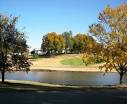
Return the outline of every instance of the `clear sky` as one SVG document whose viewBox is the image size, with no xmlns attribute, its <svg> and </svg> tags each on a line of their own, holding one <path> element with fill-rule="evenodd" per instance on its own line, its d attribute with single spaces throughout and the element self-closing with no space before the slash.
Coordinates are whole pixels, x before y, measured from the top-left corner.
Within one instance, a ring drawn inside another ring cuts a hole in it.
<svg viewBox="0 0 127 104">
<path fill-rule="evenodd" d="M 23 31 L 26 31 L 28 38 L 28 43 L 30 47 L 35 48 L 40 48 L 42 40 L 42 36 L 48 32 L 54 32 L 63 33 L 61 32 L 72 30 L 72 31 L 74 34 L 79 33 L 88 33 L 88 26 L 92 24 L 93 23 L 97 22 L 98 14 L 100 12 L 107 6 L 105 5 L 110 5 L 114 7 L 120 4 L 120 3 L 127 2 L 127 0 L 0 0 L 0 13 L 3 13 L 8 15 L 12 14 L 14 16 L 19 16 L 19 20 L 17 26 L 17 28 L 21 30 L 25 27 L 25 30 Z"/>
</svg>

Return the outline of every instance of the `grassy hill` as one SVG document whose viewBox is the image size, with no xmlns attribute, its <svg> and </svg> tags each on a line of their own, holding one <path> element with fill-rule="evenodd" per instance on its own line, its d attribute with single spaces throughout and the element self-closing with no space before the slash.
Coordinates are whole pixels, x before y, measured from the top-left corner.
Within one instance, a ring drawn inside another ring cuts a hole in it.
<svg viewBox="0 0 127 104">
<path fill-rule="evenodd" d="M 33 65 L 30 67 L 50 67 L 55 68 L 53 67 L 58 68 L 82 68 L 86 67 L 82 60 L 82 54 L 62 54 L 64 55 L 60 55 L 47 58 L 41 58 L 33 59 L 32 61 Z M 92 67 L 97 68 L 98 66 L 98 64 L 94 65 L 90 65 L 87 67 Z"/>
</svg>

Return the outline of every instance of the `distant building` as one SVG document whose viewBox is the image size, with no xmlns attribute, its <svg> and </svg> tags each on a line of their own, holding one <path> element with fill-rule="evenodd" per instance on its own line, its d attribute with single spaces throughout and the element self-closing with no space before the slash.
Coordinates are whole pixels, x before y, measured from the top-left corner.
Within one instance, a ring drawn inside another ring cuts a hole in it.
<svg viewBox="0 0 127 104">
<path fill-rule="evenodd" d="M 35 50 L 31 51 L 31 54 L 44 55 L 46 55 L 47 54 L 46 50 L 45 53 L 43 50 L 37 49 L 33 49 Z"/>
</svg>

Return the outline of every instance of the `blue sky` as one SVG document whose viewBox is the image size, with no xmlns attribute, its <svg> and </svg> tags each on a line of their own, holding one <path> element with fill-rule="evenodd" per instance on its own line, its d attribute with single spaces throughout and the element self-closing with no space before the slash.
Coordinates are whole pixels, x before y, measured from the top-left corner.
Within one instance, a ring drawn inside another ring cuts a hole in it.
<svg viewBox="0 0 127 104">
<path fill-rule="evenodd" d="M 105 5 L 110 5 L 114 7 L 120 4 L 121 3 L 126 2 L 127 0 L 0 0 L 0 13 L 3 13 L 7 15 L 13 14 L 11 15 L 15 16 L 19 16 L 19 19 L 17 24 L 17 28 L 20 30 L 22 30 L 25 26 L 25 30 L 22 31 L 25 31 L 27 34 L 28 38 L 27 38 L 29 46 L 32 48 L 40 48 L 42 40 L 42 36 L 48 32 L 52 32 L 63 33 L 61 32 L 72 30 L 72 31 L 74 34 L 79 33 L 88 33 L 88 26 L 92 24 L 93 23 L 97 22 L 98 14 L 100 12 L 107 6 Z"/>
</svg>

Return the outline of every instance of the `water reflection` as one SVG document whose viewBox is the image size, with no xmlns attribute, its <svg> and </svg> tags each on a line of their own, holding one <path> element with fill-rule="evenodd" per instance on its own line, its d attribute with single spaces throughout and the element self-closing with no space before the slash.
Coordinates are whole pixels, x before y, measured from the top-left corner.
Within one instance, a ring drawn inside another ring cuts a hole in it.
<svg viewBox="0 0 127 104">
<path fill-rule="evenodd" d="M 84 85 L 111 85 L 118 84 L 119 82 L 119 75 L 116 73 L 109 73 L 105 75 L 103 74 L 105 73 L 97 72 L 92 72 L 94 73 L 88 72 L 61 72 L 53 71 L 55 72 L 37 71 L 30 71 L 29 73 L 23 72 L 19 71 L 21 72 L 14 72 L 12 73 L 6 72 L 5 77 L 6 79 L 23 80 L 29 80 L 33 81 L 49 83 L 58 84 L 75 85 L 81 85 L 79 86 Z M 125 76 L 124 79 L 124 83 L 127 82 L 127 76 Z"/>
</svg>

